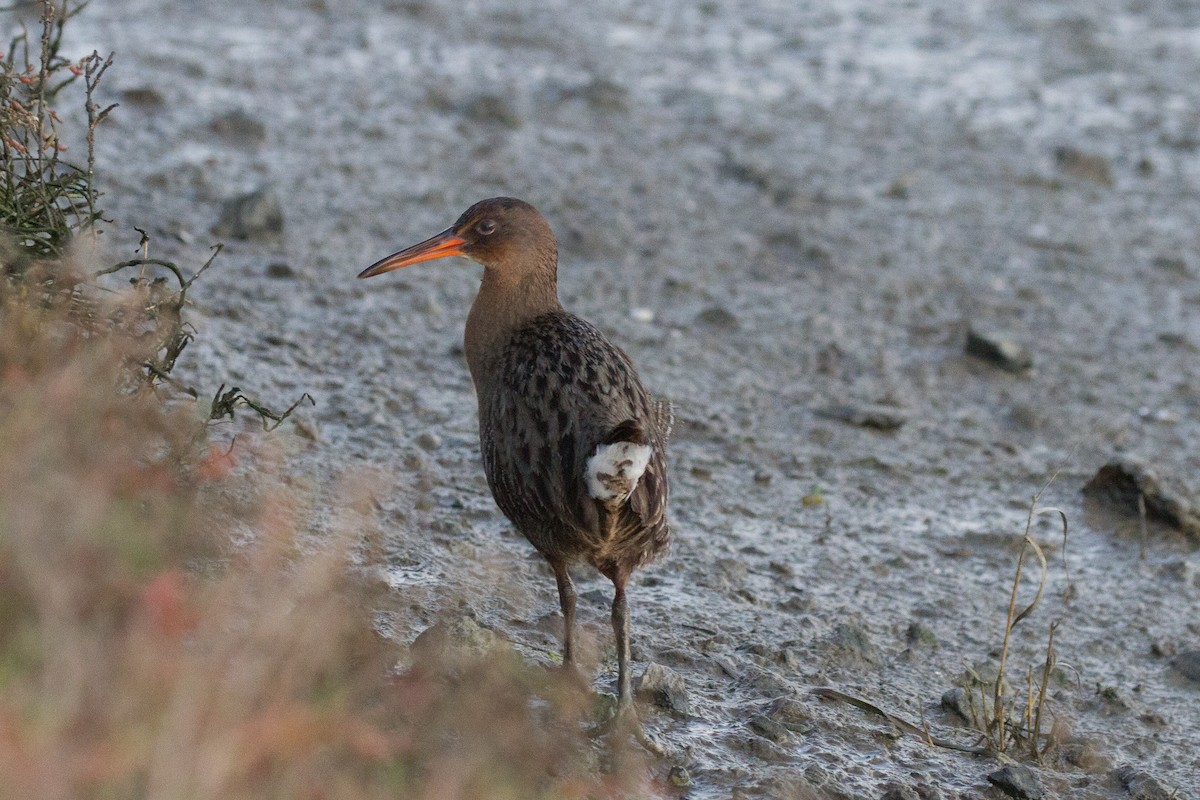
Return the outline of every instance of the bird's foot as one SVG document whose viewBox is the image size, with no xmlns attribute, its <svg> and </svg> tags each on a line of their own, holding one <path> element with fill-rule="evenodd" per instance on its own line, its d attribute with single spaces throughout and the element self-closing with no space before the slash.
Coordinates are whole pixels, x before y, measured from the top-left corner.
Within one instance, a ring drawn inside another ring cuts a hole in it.
<svg viewBox="0 0 1200 800">
<path fill-rule="evenodd" d="M 615 714 L 605 721 L 588 730 L 588 737 L 595 738 L 608 734 L 616 734 L 622 737 L 632 736 L 645 750 L 660 758 L 668 755 L 666 747 L 644 730 L 632 704 L 619 706 Z"/>
</svg>

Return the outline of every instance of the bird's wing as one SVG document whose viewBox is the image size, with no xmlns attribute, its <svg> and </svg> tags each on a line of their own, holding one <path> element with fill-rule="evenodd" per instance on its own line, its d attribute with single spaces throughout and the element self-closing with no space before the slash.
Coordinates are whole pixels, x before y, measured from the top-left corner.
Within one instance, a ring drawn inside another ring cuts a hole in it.
<svg viewBox="0 0 1200 800">
<path fill-rule="evenodd" d="M 631 419 L 648 431 L 661 431 L 661 409 L 649 398 L 627 356 L 590 325 L 568 314 L 546 316 L 515 335 L 504 356 L 500 391 L 495 393 L 487 416 L 494 429 L 492 452 L 484 455 L 495 497 L 507 516 L 529 534 L 532 527 L 566 525 L 590 537 L 602 535 L 600 512 L 588 491 L 585 475 L 587 461 L 615 428 Z M 655 452 L 620 514 L 621 528 L 642 525 L 664 515 L 666 492 L 665 467 L 661 436 L 650 436 Z"/>
</svg>

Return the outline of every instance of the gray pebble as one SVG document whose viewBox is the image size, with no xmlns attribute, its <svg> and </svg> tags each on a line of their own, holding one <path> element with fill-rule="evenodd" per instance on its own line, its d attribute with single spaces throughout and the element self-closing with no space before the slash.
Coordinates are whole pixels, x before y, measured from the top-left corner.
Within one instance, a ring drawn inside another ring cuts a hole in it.
<svg viewBox="0 0 1200 800">
<path fill-rule="evenodd" d="M 290 265 L 284 262 L 273 262 L 266 267 L 265 274 L 269 277 L 279 279 L 288 279 L 296 277 L 296 272 Z"/>
<path fill-rule="evenodd" d="M 267 186 L 250 193 L 233 198 L 226 202 L 219 221 L 213 230 L 213 234 L 243 240 L 277 239 L 283 231 L 283 217 L 282 206 L 277 193 L 273 187 Z"/>
<path fill-rule="evenodd" d="M 954 687 L 943 694 L 941 698 L 941 706 L 958 714 L 963 720 L 972 725 L 978 727 L 992 718 L 994 706 L 993 696 L 985 689 L 982 693 L 977 689 L 968 689 L 961 687 Z"/>
<path fill-rule="evenodd" d="M 1009 765 L 987 775 L 987 780 L 1007 794 L 1019 800 L 1038 800 L 1043 797 L 1044 793 L 1037 775 L 1025 765 Z"/>
<path fill-rule="evenodd" d="M 1176 528 L 1193 538 L 1200 538 L 1200 501 L 1181 489 L 1161 480 L 1155 470 L 1137 458 L 1121 457 L 1104 464 L 1082 490 L 1090 497 L 1117 507 L 1131 515 L 1140 514 L 1138 497 L 1142 499 L 1147 516 Z"/>
<path fill-rule="evenodd" d="M 740 323 L 735 315 L 723 308 L 713 306 L 701 311 L 696 317 L 696 322 L 701 325 L 715 329 L 730 331 L 740 329 Z"/>
<path fill-rule="evenodd" d="M 920 796 L 912 787 L 897 785 L 893 785 L 888 788 L 882 796 L 880 800 L 921 800 Z"/>
<path fill-rule="evenodd" d="M 1200 683 L 1200 650 L 1189 650 L 1179 653 L 1171 662 L 1172 668 L 1180 674 L 1193 681 Z"/>
<path fill-rule="evenodd" d="M 677 715 L 684 716 L 690 714 L 690 700 L 683 677 L 668 667 L 655 663 L 650 663 L 636 683 L 635 691 L 639 698 L 654 704 Z"/>
<path fill-rule="evenodd" d="M 1009 372 L 1020 373 L 1032 367 L 1033 361 L 1032 356 L 1026 348 L 1004 334 L 990 331 L 982 331 L 973 326 L 968 330 L 965 348 L 967 354 L 989 362 L 998 367 Z"/>
<path fill-rule="evenodd" d="M 424 450 L 429 451 L 433 451 L 437 449 L 441 446 L 441 439 L 437 434 L 431 431 L 425 431 L 416 436 L 415 443 Z"/>
<path fill-rule="evenodd" d="M 230 141 L 240 144 L 258 144 L 264 141 L 266 137 L 266 129 L 262 122 L 243 109 L 236 109 L 220 115 L 211 121 L 209 127 L 214 133 Z"/>
<path fill-rule="evenodd" d="M 749 720 L 748 727 L 755 733 L 773 742 L 780 743 L 786 742 L 791 737 L 788 729 L 778 722 L 768 716 L 762 715 L 755 715 Z"/>
<path fill-rule="evenodd" d="M 470 616 L 463 615 L 439 621 L 419 634 L 411 645 L 411 651 L 415 659 L 450 662 L 468 659 L 478 659 L 488 654 L 502 641 L 494 632 L 481 626 Z"/>
<path fill-rule="evenodd" d="M 821 416 L 839 420 L 855 426 L 884 431 L 897 430 L 907 422 L 907 416 L 897 409 L 888 406 L 869 404 L 864 405 L 847 403 L 818 409 L 815 413 Z"/>
<path fill-rule="evenodd" d="M 1063 146 L 1056 148 L 1054 155 L 1060 169 L 1071 176 L 1106 186 L 1111 186 L 1113 182 L 1112 168 L 1108 159 L 1101 155 L 1085 152 L 1070 146 Z"/>
<path fill-rule="evenodd" d="M 865 630 L 855 624 L 842 623 L 835 626 L 832 632 L 825 640 L 827 657 L 846 666 L 880 665 L 883 661 L 882 655 Z"/>
<path fill-rule="evenodd" d="M 1176 790 L 1165 786 L 1155 778 L 1144 771 L 1132 766 L 1125 766 L 1115 770 L 1115 776 L 1126 789 L 1131 800 L 1175 800 L 1181 797 Z"/>
</svg>

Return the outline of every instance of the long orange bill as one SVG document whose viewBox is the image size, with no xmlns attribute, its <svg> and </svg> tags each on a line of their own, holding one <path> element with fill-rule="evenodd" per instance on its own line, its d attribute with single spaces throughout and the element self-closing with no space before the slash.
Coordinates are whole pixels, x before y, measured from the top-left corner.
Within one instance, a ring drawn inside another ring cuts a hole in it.
<svg viewBox="0 0 1200 800">
<path fill-rule="evenodd" d="M 448 229 L 440 234 L 385 258 L 362 271 L 357 278 L 366 278 L 422 262 L 445 257 L 462 255 L 461 247 L 466 241 L 453 233 L 453 229 Z"/>
</svg>

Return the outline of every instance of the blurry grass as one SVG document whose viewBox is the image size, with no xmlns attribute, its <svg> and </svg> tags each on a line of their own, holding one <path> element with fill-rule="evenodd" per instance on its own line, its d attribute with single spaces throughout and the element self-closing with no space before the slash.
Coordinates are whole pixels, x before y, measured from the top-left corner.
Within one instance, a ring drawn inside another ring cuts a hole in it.
<svg viewBox="0 0 1200 800">
<path fill-rule="evenodd" d="M 475 653 L 457 650 L 416 657 L 406 669 L 404 649 L 374 631 L 371 618 L 390 598 L 348 565 L 361 550 L 361 533 L 349 525 L 313 550 L 311 535 L 294 517 L 304 501 L 267 476 L 252 484 L 225 447 L 208 442 L 206 421 L 192 402 L 166 403 L 140 370 L 174 323 L 147 330 L 147 288 L 139 286 L 91 305 L 82 325 L 80 290 L 50 293 L 43 284 L 0 279 L 0 772 L 1 798 L 373 798 L 615 797 L 641 780 L 639 771 L 603 777 L 581 727 L 589 699 L 502 646 Z M 345 498 L 369 514 L 368 501 Z"/>
<path fill-rule="evenodd" d="M 310 396 L 279 412 L 235 387 L 218 389 L 207 409 L 170 372 L 195 333 L 185 319 L 187 292 L 212 259 L 189 277 L 174 263 L 150 258 L 145 235 L 143 257 L 104 268 L 78 262 L 77 235 L 102 219 L 94 186 L 93 136 L 108 111 L 92 98 L 111 57 L 69 63 L 59 53 L 63 24 L 87 2 L 41 0 L 40 34 L 17 36 L 0 60 L 0 448 L 0 800 L 91 798 L 480 798 L 604 798 L 644 795 L 643 768 L 634 755 L 617 746 L 606 770 L 583 730 L 591 699 L 570 682 L 525 661 L 500 641 L 482 650 L 456 647 L 412 652 L 377 632 L 372 620 L 403 606 L 402 598 L 384 591 L 358 523 L 311 531 L 297 518 L 312 498 L 299 495 L 264 448 L 213 441 L 211 422 L 248 408 L 271 431 Z M 87 120 L 86 166 L 66 163 L 53 100 L 81 75 Z M 363 521 L 374 509 L 350 488 L 338 498 Z M 113 292 L 96 281 L 116 271 L 131 275 L 130 288 Z"/>
</svg>

